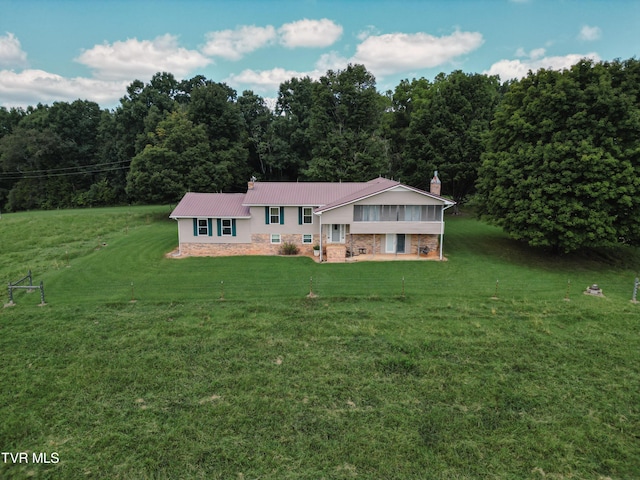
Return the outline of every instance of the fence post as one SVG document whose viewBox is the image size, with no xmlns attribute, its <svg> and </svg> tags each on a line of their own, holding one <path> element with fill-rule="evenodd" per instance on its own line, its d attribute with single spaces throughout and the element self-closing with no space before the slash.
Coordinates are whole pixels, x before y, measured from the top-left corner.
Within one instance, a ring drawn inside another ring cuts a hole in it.
<svg viewBox="0 0 640 480">
<path fill-rule="evenodd" d="M 12 289 L 12 285 L 10 281 L 8 284 L 9 300 L 9 304 L 12 305 L 14 304 Z"/>
<path fill-rule="evenodd" d="M 307 296 L 307 298 L 314 298 L 318 296 L 313 292 L 313 280 L 312 276 L 310 276 L 310 280 L 309 293 Z"/>
<path fill-rule="evenodd" d="M 46 304 L 45 299 L 43 282 L 41 279 L 40 286 L 41 300 L 41 304 L 39 305 L 44 305 Z"/>
<path fill-rule="evenodd" d="M 638 287 L 640 284 L 640 280 L 637 276 L 635 279 L 633 292 L 632 299 L 632 303 L 637 303 L 637 298 L 636 300 L 637 295 Z"/>
<path fill-rule="evenodd" d="M 571 283 L 570 280 L 568 280 L 567 287 L 564 299 L 566 301 L 570 301 L 569 295 Z"/>
<path fill-rule="evenodd" d="M 495 292 L 493 297 L 490 298 L 494 299 L 498 299 L 498 290 L 499 280 L 496 280 L 495 288 Z"/>
</svg>

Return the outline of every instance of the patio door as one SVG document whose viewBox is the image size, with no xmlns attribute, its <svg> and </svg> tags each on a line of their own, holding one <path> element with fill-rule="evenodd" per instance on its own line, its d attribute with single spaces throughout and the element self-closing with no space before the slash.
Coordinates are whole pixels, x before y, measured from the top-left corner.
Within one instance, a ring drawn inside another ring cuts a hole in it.
<svg viewBox="0 0 640 480">
<path fill-rule="evenodd" d="M 385 253 L 405 253 L 406 245 L 406 234 L 386 234 Z"/>
</svg>

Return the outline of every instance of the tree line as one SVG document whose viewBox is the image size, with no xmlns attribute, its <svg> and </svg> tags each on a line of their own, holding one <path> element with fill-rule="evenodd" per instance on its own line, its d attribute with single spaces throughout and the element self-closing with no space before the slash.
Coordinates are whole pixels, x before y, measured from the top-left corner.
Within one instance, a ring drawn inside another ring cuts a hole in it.
<svg viewBox="0 0 640 480">
<path fill-rule="evenodd" d="M 362 65 L 350 65 L 343 70 L 330 70 L 316 81 L 308 77 L 293 78 L 281 84 L 273 108 L 251 90 L 239 94 L 227 85 L 198 76 L 178 82 L 171 73 L 156 73 L 147 84 L 137 80 L 130 84 L 115 110 L 103 110 L 94 102 L 83 100 L 0 110 L 0 207 L 5 211 L 115 205 L 126 203 L 176 203 L 186 191 L 244 191 L 251 175 L 263 181 L 366 181 L 382 175 L 425 190 L 436 168 L 443 182 L 442 192 L 460 204 L 473 199 L 484 217 L 502 226 L 509 234 L 533 244 L 567 251 L 591 243 L 634 243 L 640 240 L 637 222 L 640 157 L 639 63 L 633 60 L 596 63 L 585 59 L 566 71 L 539 70 L 518 81 L 501 83 L 497 77 L 456 71 L 427 79 L 402 80 L 394 89 L 380 94 L 374 76 Z"/>
</svg>

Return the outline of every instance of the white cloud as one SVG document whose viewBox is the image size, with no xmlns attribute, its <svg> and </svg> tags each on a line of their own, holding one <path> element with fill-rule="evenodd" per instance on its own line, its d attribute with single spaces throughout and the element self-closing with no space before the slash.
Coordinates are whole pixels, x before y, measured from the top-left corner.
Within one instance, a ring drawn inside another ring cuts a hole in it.
<svg viewBox="0 0 640 480">
<path fill-rule="evenodd" d="M 201 51 L 206 55 L 221 57 L 230 60 L 240 60 L 244 55 L 274 42 L 276 36 L 276 32 L 274 26 L 258 27 L 253 25 L 239 27 L 234 30 L 228 30 L 213 32 L 209 32 L 206 36 L 207 42 Z"/>
<path fill-rule="evenodd" d="M 358 46 L 352 62 L 365 64 L 375 75 L 384 75 L 417 70 L 439 66 L 448 62 L 461 55 L 469 53 L 480 47 L 484 41 L 482 35 L 476 32 L 463 32 L 457 31 L 447 36 L 437 37 L 424 33 L 407 34 L 403 33 L 386 34 L 377 36 L 369 36 Z"/>
<path fill-rule="evenodd" d="M 72 101 L 80 98 L 94 101 L 103 106 L 115 104 L 120 97 L 124 95 L 128 81 L 105 81 L 78 77 L 74 78 L 67 78 L 40 70 L 29 69 L 18 73 L 7 70 L 0 70 L 0 96 L 3 100 L 2 104 L 7 107 L 24 107 L 37 104 L 39 102 L 50 104 L 55 101 Z"/>
<path fill-rule="evenodd" d="M 598 54 L 593 52 L 584 55 L 578 54 L 569 54 L 564 56 L 538 57 L 532 55 L 527 59 L 508 60 L 504 59 L 497 62 L 492 65 L 489 70 L 482 72 L 489 75 L 499 75 L 502 81 L 523 78 L 531 71 L 535 72 L 540 69 L 560 70 L 569 68 L 584 58 L 588 58 L 594 61 L 600 61 Z M 537 53 L 540 49 L 531 51 Z"/>
<path fill-rule="evenodd" d="M 315 65 L 314 69 L 306 71 L 297 71 L 280 68 L 259 71 L 250 69 L 245 70 L 239 74 L 235 74 L 231 75 L 224 81 L 231 85 L 243 84 L 258 92 L 272 92 L 279 89 L 280 84 L 293 78 L 298 78 L 309 77 L 315 81 L 325 74 L 329 70 L 340 70 L 346 68 L 350 60 L 341 56 L 335 52 L 331 52 L 326 54 L 321 55 Z"/>
<path fill-rule="evenodd" d="M 281 68 L 274 68 L 274 69 L 259 71 L 247 69 L 238 74 L 232 74 L 224 81 L 230 85 L 236 85 L 241 84 L 248 85 L 254 90 L 259 91 L 271 91 L 278 90 L 280 84 L 295 77 L 300 78 L 308 75 L 308 73 L 289 70 Z"/>
<path fill-rule="evenodd" d="M 313 79 L 317 79 L 326 74 L 327 70 L 340 70 L 346 68 L 348 64 L 361 63 L 377 77 L 437 66 L 452 60 L 457 56 L 472 51 L 480 46 L 484 40 L 479 33 L 465 32 L 456 32 L 449 36 L 435 37 L 424 33 L 406 34 L 401 33 L 366 37 L 358 47 L 355 55 L 349 59 L 336 52 L 331 52 L 321 55 L 315 64 L 313 69 L 303 72 L 287 70 L 281 68 L 259 71 L 248 69 L 238 74 L 229 76 L 225 81 L 232 85 L 244 84 L 258 92 L 278 89 L 281 83 L 294 77 L 299 78 L 307 76 Z"/>
<path fill-rule="evenodd" d="M 94 76 L 107 80 L 118 80 L 122 79 L 131 80 L 138 77 L 147 78 L 160 71 L 170 72 L 179 78 L 186 75 L 195 69 L 208 65 L 213 61 L 198 52 L 179 47 L 176 36 L 168 34 L 149 40 L 129 39 L 125 41 L 118 41 L 111 44 L 105 43 L 84 51 L 80 56 L 74 60 L 91 68 Z"/>
<path fill-rule="evenodd" d="M 7 32 L 5 36 L 0 36 L 0 67 L 25 67 L 27 64 L 27 54 L 22 49 L 19 40 L 11 33 Z"/>
<path fill-rule="evenodd" d="M 343 27 L 330 20 L 325 18 L 320 20 L 315 20 L 305 19 L 290 23 L 284 24 L 277 30 L 280 37 L 280 43 L 286 47 L 290 48 L 303 47 L 326 47 L 331 45 L 339 39 L 343 32 Z"/>
<path fill-rule="evenodd" d="M 358 40 L 363 41 L 370 36 L 380 34 L 380 31 L 373 25 L 368 25 L 365 29 L 359 32 L 356 37 Z"/>
<path fill-rule="evenodd" d="M 600 39 L 602 32 L 600 28 L 596 26 L 592 26 L 584 25 L 581 29 L 578 38 L 584 41 L 594 41 Z"/>
<path fill-rule="evenodd" d="M 346 68 L 351 61 L 347 58 L 340 55 L 336 52 L 331 52 L 321 55 L 320 57 L 316 62 L 315 69 L 310 76 L 319 78 L 320 76 L 325 74 L 329 70 L 340 70 Z"/>
</svg>

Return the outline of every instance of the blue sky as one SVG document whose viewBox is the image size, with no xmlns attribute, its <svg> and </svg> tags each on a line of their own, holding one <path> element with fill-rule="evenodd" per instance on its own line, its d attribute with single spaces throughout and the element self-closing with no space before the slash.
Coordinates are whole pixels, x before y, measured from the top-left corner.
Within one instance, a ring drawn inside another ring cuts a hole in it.
<svg viewBox="0 0 640 480">
<path fill-rule="evenodd" d="M 201 74 L 213 81 L 226 83 L 239 92 L 250 89 L 269 100 L 276 97 L 279 84 L 293 77 L 309 76 L 317 78 L 329 69 L 340 69 L 351 63 L 363 63 L 376 77 L 379 91 L 393 89 L 401 79 L 428 78 L 455 70 L 499 75 L 502 80 L 524 76 L 529 69 L 567 67 L 584 57 L 602 60 L 637 58 L 640 52 L 640 1 L 634 0 L 329 0 L 209 0 L 126 0 L 0 0 L 0 106 L 10 107 L 86 99 L 98 102 L 104 108 L 114 108 L 134 78 L 147 82 L 156 71 L 170 71 L 178 80 Z"/>
</svg>

